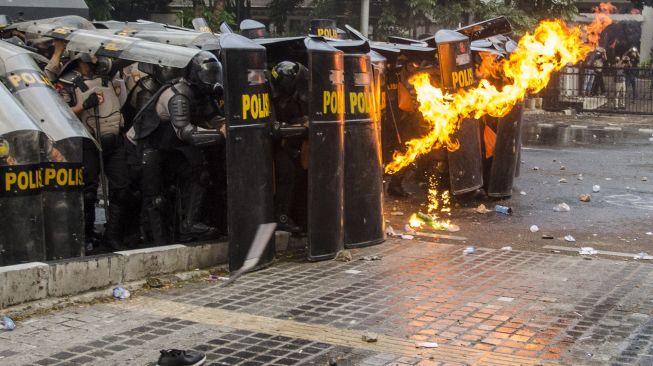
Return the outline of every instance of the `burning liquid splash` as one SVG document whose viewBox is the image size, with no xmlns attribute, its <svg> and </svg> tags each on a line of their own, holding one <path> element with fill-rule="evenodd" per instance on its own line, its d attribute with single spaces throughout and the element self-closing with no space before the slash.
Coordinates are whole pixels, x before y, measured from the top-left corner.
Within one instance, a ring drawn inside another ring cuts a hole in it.
<svg viewBox="0 0 653 366">
<path fill-rule="evenodd" d="M 428 195 L 427 214 L 421 213 L 413 213 L 409 219 L 409 226 L 415 229 L 427 226 L 437 230 L 454 230 L 458 227 L 451 223 L 450 215 L 451 217 L 450 194 L 448 190 L 438 191 L 437 187 L 437 183 L 434 177 L 431 177 L 429 183 Z"/>
<path fill-rule="evenodd" d="M 509 58 L 496 61 L 485 58 L 483 64 L 484 74 L 500 75 L 504 82 L 504 86 L 499 88 L 486 79 L 481 80 L 477 86 L 467 90 L 460 90 L 454 94 L 450 94 L 432 85 L 428 74 L 417 74 L 411 78 L 410 83 L 415 87 L 419 109 L 429 127 L 429 132 L 426 136 L 408 141 L 405 152 L 395 152 L 393 159 L 385 168 L 386 173 L 394 173 L 410 164 L 418 157 L 434 149 L 445 147 L 450 151 L 459 149 L 459 143 L 452 136 L 457 130 L 462 120 L 467 117 L 479 118 L 485 115 L 496 117 L 502 117 L 508 114 L 515 104 L 524 99 L 526 93 L 537 93 L 547 86 L 553 72 L 560 70 L 569 64 L 575 64 L 583 60 L 598 45 L 599 35 L 612 21 L 608 15 L 616 9 L 611 4 L 602 4 L 596 9 L 594 21 L 585 27 L 577 26 L 567 26 L 562 20 L 546 20 L 541 22 L 532 34 L 527 33 L 520 40 L 517 50 L 511 54 Z M 584 34 L 589 42 L 583 42 Z"/>
</svg>

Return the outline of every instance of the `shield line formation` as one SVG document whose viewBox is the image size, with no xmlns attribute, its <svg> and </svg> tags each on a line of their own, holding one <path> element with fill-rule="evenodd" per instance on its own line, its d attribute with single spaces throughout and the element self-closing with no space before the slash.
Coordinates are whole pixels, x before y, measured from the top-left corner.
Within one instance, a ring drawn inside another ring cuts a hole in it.
<svg viewBox="0 0 653 366">
<path fill-rule="evenodd" d="M 239 32 L 224 24 L 215 33 L 203 19 L 194 19 L 192 29 L 151 22 L 91 22 L 76 15 L 9 24 L 0 30 L 0 197 L 0 265 L 63 259 L 137 247 L 226 238 L 229 243 L 229 268 L 237 271 L 247 259 L 257 230 L 263 224 L 276 222 L 278 229 L 306 238 L 308 261 L 333 259 L 340 250 L 378 244 L 384 241 L 383 195 L 406 196 L 402 186 L 406 169 L 384 177 L 383 166 L 406 141 L 424 133 L 410 77 L 427 72 L 438 86 L 452 91 L 473 86 L 483 57 L 505 58 L 514 47 L 510 24 L 503 16 L 454 30 L 444 30 L 423 41 L 391 36 L 386 42 L 370 41 L 353 27 L 338 28 L 333 20 L 313 20 L 307 36 L 268 38 L 264 24 L 251 20 L 242 21 Z M 491 197 L 510 197 L 514 177 L 518 175 L 522 110 L 519 104 L 505 118 L 464 119 L 454 137 L 461 145 L 455 152 L 440 148 L 416 161 L 416 173 L 439 176 L 438 183 L 458 196 L 483 189 Z M 261 253 L 257 268 L 271 264 L 275 250 L 273 235 Z"/>
</svg>

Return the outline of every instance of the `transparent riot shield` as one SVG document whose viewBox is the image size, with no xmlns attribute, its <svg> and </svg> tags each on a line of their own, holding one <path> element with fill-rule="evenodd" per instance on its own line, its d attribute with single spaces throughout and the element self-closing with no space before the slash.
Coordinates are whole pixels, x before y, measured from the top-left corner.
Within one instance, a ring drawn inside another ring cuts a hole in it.
<svg viewBox="0 0 653 366">
<path fill-rule="evenodd" d="M 2 61 L 2 73 L 11 92 L 20 102 L 34 119 L 39 126 L 53 141 L 42 146 L 42 160 L 41 169 L 46 255 L 48 260 L 74 257 L 83 255 L 84 230 L 82 158 L 82 143 L 84 138 L 94 140 L 82 124 L 56 92 L 47 78 L 40 70 L 29 53 L 18 47 L 0 41 L 0 57 Z"/>
<path fill-rule="evenodd" d="M 271 132 L 271 105 L 269 85 L 265 76 L 266 62 L 266 49 L 239 35 L 231 33 L 222 35 L 220 41 L 222 46 L 221 59 L 224 66 L 226 120 L 228 128 L 227 139 L 227 181 L 229 256 L 229 265 L 231 272 L 239 269 L 243 264 L 252 244 L 257 228 L 262 224 L 274 222 L 273 185 L 273 168 Z M 269 265 L 274 257 L 274 237 L 272 237 L 258 264 L 259 267 Z"/>
<path fill-rule="evenodd" d="M 0 221 L 2 225 L 0 229 L 0 266 L 45 260 L 44 222 L 41 195 L 40 146 L 41 140 L 46 141 L 46 137 L 19 103 L 1 83 L 0 86 L 0 150 Z"/>
</svg>

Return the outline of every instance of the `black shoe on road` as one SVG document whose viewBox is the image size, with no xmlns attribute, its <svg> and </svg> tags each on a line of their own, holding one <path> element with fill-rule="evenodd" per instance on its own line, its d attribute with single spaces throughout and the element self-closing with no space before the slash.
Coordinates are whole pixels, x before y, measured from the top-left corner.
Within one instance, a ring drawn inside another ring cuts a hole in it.
<svg viewBox="0 0 653 366">
<path fill-rule="evenodd" d="M 157 366 L 199 366 L 203 364 L 206 360 L 206 355 L 200 352 L 189 350 L 182 350 L 170 349 L 168 350 L 161 350 L 160 352 L 161 354 L 157 363 Z"/>
</svg>

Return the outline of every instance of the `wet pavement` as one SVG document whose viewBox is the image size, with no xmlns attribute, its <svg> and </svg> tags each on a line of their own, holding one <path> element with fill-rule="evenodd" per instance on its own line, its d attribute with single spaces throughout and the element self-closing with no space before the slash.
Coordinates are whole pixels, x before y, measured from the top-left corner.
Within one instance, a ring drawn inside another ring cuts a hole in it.
<svg viewBox="0 0 653 366">
<path fill-rule="evenodd" d="M 653 231 L 653 118 L 638 116 L 602 116 L 586 115 L 573 118 L 557 115 L 527 115 L 524 126 L 521 174 L 516 180 L 512 198 L 503 200 L 481 199 L 461 201 L 453 211 L 453 220 L 462 230 L 452 234 L 469 239 L 459 243 L 488 246 L 495 248 L 510 246 L 516 249 L 550 252 L 549 246 L 562 246 L 576 248 L 589 246 L 602 250 L 633 254 L 644 252 L 653 253 L 653 236 L 645 234 Z M 404 216 L 387 215 L 394 229 L 402 229 L 411 213 L 424 208 L 425 194 L 411 179 L 406 186 L 415 196 L 407 200 L 389 200 L 386 209 L 387 213 L 394 211 L 403 212 Z M 473 212 L 481 202 L 491 209 L 497 204 L 513 207 L 514 214 L 510 217 L 492 212 L 482 215 Z M 566 202 L 571 208 L 570 212 L 553 212 L 553 206 Z M 590 194 L 591 202 L 580 202 L 580 194 Z M 529 232 L 530 225 L 537 225 L 541 231 L 535 233 Z M 567 235 L 572 235 L 577 242 L 568 242 L 563 239 Z M 593 185 L 600 185 L 600 191 L 596 193 L 592 191 Z M 543 234 L 551 235 L 554 239 L 542 239 Z M 486 235 L 489 227 L 493 235 Z"/>
<path fill-rule="evenodd" d="M 444 237 L 423 236 L 421 240 L 391 239 L 380 245 L 353 251 L 353 262 L 304 262 L 302 252 L 284 256 L 268 269 L 246 275 L 229 288 L 220 287 L 219 281 L 196 281 L 165 289 L 143 291 L 127 300 L 70 307 L 19 321 L 17 331 L 0 333 L 0 365 L 155 365 L 159 348 L 193 348 L 207 353 L 207 365 L 326 365 L 337 359 L 337 365 L 533 365 L 550 364 L 581 365 L 653 365 L 653 262 L 632 260 L 632 253 L 653 252 L 652 238 L 653 187 L 641 177 L 653 178 L 653 144 L 647 118 L 582 116 L 573 120 L 548 115 L 527 117 L 520 178 L 516 179 L 515 196 L 506 200 L 463 201 L 454 209 L 453 220 L 461 230 Z M 419 188 L 413 182 L 407 186 L 417 194 L 408 201 L 386 201 L 386 218 L 392 226 L 401 231 L 410 214 L 420 208 Z M 478 214 L 472 211 L 481 201 L 491 208 L 497 203 L 513 207 L 514 215 Z M 574 250 L 585 245 L 625 255 L 580 257 Z M 571 212 L 554 212 L 551 207 L 563 201 L 569 204 Z M 378 333 L 378 341 L 369 343 L 362 339 L 367 332 Z M 587 203 L 577 200 L 580 193 L 591 193 L 592 199 Z M 358 260 L 363 256 L 380 255 L 381 261 Z M 476 254 L 463 255 L 464 247 L 474 245 Z M 566 234 L 575 236 L 576 243 L 563 241 Z M 530 233 L 529 226 L 538 224 L 540 232 Z M 602 187 L 599 193 L 590 192 L 595 183 Z M 550 234 L 554 239 L 542 239 L 542 233 Z M 514 250 L 498 249 L 510 245 Z M 400 210 L 405 215 L 390 215 Z M 567 247 L 571 251 L 550 248 Z"/>
<path fill-rule="evenodd" d="M 653 265 L 595 258 L 591 260 L 563 255 L 478 248 L 475 254 L 464 255 L 461 246 L 392 238 L 383 245 L 353 251 L 354 260 L 346 263 L 334 261 L 307 263 L 301 257 L 281 260 L 272 267 L 243 277 L 230 288 L 209 281 L 190 283 L 178 288 L 149 291 L 127 300 L 71 308 L 19 322 L 17 331 L 0 333 L 0 365 L 154 365 L 160 349 L 172 347 L 197 349 L 207 353 L 210 365 L 327 365 L 329 360 L 338 360 L 338 365 L 534 365 L 550 363 L 577 365 L 645 365 L 653 363 L 653 302 L 650 296 L 653 285 Z M 365 343 L 361 336 L 370 331 L 378 334 L 378 342 Z M 437 348 L 416 348 L 417 342 L 437 342 Z M 381 255 L 378 261 L 359 260 L 363 255 Z"/>
</svg>

